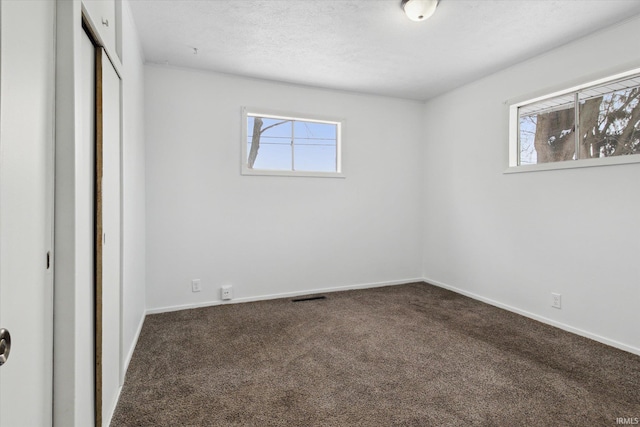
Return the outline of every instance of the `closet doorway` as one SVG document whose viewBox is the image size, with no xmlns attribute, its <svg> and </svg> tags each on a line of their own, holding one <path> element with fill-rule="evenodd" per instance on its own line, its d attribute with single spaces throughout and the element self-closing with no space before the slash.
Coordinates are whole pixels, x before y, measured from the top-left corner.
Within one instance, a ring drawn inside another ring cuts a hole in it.
<svg viewBox="0 0 640 427">
<path fill-rule="evenodd" d="M 88 140 L 82 145 L 91 151 L 90 156 L 93 160 L 89 174 L 93 180 L 85 185 L 85 191 L 91 191 L 93 203 L 92 228 L 94 260 L 92 289 L 94 360 L 95 426 L 102 426 L 114 406 L 120 384 L 121 336 L 120 326 L 121 298 L 121 125 L 120 107 L 121 85 L 120 77 L 103 48 L 98 45 L 89 26 L 85 22 L 82 45 L 83 91 L 82 102 L 84 138 Z"/>
</svg>

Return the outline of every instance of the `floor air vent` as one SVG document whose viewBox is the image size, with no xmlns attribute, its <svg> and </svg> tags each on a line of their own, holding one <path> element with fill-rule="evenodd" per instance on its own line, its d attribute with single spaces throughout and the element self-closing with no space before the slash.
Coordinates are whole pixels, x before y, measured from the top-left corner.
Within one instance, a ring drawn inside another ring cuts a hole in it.
<svg viewBox="0 0 640 427">
<path fill-rule="evenodd" d="M 301 302 L 306 301 L 321 300 L 326 299 L 326 296 L 315 296 L 311 297 L 305 297 L 294 299 L 292 299 L 292 302 Z"/>
</svg>

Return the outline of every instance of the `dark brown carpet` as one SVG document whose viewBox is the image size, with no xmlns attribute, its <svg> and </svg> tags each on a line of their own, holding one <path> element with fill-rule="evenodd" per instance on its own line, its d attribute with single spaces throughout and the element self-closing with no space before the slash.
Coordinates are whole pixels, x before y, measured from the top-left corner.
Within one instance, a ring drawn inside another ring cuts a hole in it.
<svg viewBox="0 0 640 427">
<path fill-rule="evenodd" d="M 617 417 L 640 417 L 640 357 L 624 352 L 427 284 L 415 284 L 325 294 L 327 299 L 293 303 L 287 299 L 217 306 L 148 316 L 145 321 L 111 426 L 601 426 L 615 426 Z"/>
</svg>

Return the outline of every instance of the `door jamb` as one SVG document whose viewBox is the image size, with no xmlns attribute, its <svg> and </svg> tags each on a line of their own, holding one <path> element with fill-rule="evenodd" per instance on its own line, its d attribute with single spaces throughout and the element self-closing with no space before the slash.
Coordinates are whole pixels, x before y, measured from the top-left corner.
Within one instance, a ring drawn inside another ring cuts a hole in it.
<svg viewBox="0 0 640 427">
<path fill-rule="evenodd" d="M 102 155 L 103 141 L 102 98 L 102 57 L 103 49 L 99 44 L 98 39 L 83 13 L 82 27 L 95 48 L 95 63 L 94 86 L 95 95 L 94 138 L 94 242 L 94 373 L 94 413 L 96 427 L 102 426 L 102 385 L 103 381 L 102 362 L 103 353 L 102 344 L 102 319 L 103 315 L 102 304 L 102 252 L 103 234 L 102 211 L 102 191 L 103 159 Z"/>
</svg>

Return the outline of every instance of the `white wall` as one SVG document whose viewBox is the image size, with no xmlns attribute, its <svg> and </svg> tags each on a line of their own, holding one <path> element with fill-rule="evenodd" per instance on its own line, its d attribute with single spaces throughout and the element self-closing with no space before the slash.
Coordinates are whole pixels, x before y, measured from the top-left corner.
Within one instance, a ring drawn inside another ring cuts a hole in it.
<svg viewBox="0 0 640 427">
<path fill-rule="evenodd" d="M 502 174 L 508 164 L 508 107 L 504 101 L 542 93 L 640 66 L 640 51 L 636 48 L 640 34 L 640 17 L 580 40 L 434 99 L 426 105 L 424 116 L 425 129 L 424 226 L 424 275 L 427 279 L 625 349 L 640 353 L 640 319 L 637 314 L 640 297 L 640 230 L 636 224 L 640 208 L 640 164 L 511 174 Z M 562 293 L 562 310 L 551 308 L 551 292 Z"/>
<path fill-rule="evenodd" d="M 145 155 L 144 132 L 144 78 L 143 55 L 128 1 L 124 2 L 122 8 L 123 40 L 123 60 L 124 78 L 122 82 L 123 88 L 123 142 L 122 146 L 123 190 L 123 226 L 123 276 L 122 293 L 123 315 L 122 323 L 123 331 L 122 343 L 124 372 L 130 361 L 145 314 L 145 286 L 146 280 L 145 257 Z"/>
<path fill-rule="evenodd" d="M 92 173 L 92 151 L 83 137 L 90 131 L 82 125 L 87 117 L 82 102 L 82 52 L 81 6 L 79 2 L 56 2 L 56 122 L 55 175 L 54 326 L 54 425 L 77 426 L 89 426 L 93 424 L 94 415 L 93 394 L 93 322 L 92 305 L 93 276 Z"/>
<path fill-rule="evenodd" d="M 413 102 L 253 80 L 217 74 L 148 65 L 145 70 L 147 221 L 147 308 L 157 310 L 214 303 L 220 300 L 220 285 L 233 284 L 235 300 L 241 300 L 285 294 L 299 294 L 321 289 L 413 280 L 420 277 L 421 225 L 421 117 L 423 105 Z M 241 105 L 345 118 L 346 179 L 248 176 L 240 176 Z M 195 278 L 202 279 L 202 293 L 192 293 L 190 281 Z"/>
</svg>

